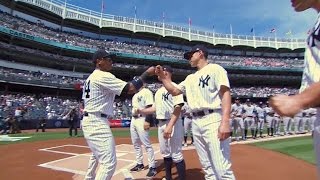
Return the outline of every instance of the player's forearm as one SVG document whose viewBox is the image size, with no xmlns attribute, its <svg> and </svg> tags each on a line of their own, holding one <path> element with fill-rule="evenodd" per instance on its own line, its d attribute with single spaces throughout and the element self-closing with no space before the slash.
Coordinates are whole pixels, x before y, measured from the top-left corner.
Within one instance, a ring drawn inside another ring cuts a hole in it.
<svg viewBox="0 0 320 180">
<path fill-rule="evenodd" d="M 169 126 L 173 127 L 177 121 L 181 113 L 181 106 L 175 106 L 173 113 L 171 115 L 170 122 L 169 120 L 168 126 Z"/>
<path fill-rule="evenodd" d="M 139 109 L 138 113 L 146 115 L 152 114 L 157 111 L 156 110 L 156 109 L 153 105 L 152 107 L 141 109 L 142 110 Z"/>
<path fill-rule="evenodd" d="M 306 109 L 312 107 L 319 107 L 320 103 L 320 82 L 319 82 L 312 84 L 312 85 L 299 94 L 295 95 L 294 97 L 299 103 L 302 107 L 302 109 Z"/>
<path fill-rule="evenodd" d="M 163 85 L 169 93 L 173 95 L 174 96 L 176 96 L 182 94 L 182 93 L 178 88 L 174 86 L 171 80 L 172 79 L 165 79 L 163 80 L 162 81 Z"/>
<path fill-rule="evenodd" d="M 231 107 L 231 95 L 230 91 L 228 87 L 222 86 L 220 90 L 221 103 L 222 109 L 222 123 L 229 123 Z"/>
</svg>

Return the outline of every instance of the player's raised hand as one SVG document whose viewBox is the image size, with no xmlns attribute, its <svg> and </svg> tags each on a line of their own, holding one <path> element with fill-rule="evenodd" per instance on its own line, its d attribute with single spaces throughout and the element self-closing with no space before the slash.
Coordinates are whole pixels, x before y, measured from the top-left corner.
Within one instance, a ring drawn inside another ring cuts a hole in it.
<svg viewBox="0 0 320 180">
<path fill-rule="evenodd" d="M 281 116 L 285 116 L 292 117 L 296 114 L 302 110 L 302 106 L 299 102 L 299 100 L 294 97 L 296 96 L 278 95 L 271 98 L 270 97 L 269 103 L 270 105 L 273 109 L 276 112 Z"/>
<path fill-rule="evenodd" d="M 155 75 L 155 70 L 157 69 L 153 66 L 149 67 L 146 71 L 147 72 L 149 76 L 151 76 Z"/>
<path fill-rule="evenodd" d="M 218 130 L 218 137 L 220 141 L 226 140 L 226 139 L 230 137 L 230 125 L 227 121 L 227 123 L 224 123 L 222 122 Z"/>
<path fill-rule="evenodd" d="M 158 77 L 159 80 L 161 81 L 167 78 L 167 74 L 165 70 L 164 70 L 162 66 L 158 65 L 156 67 L 156 71 L 155 72 Z"/>
</svg>

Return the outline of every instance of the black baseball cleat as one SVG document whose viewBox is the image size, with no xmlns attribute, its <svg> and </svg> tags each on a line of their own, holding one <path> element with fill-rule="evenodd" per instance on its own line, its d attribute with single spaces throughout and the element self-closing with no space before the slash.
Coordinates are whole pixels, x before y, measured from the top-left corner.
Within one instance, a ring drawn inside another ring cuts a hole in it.
<svg viewBox="0 0 320 180">
<path fill-rule="evenodd" d="M 146 176 L 149 177 L 154 177 L 157 173 L 156 168 L 152 168 L 152 166 L 149 170 L 149 171 Z"/>
<path fill-rule="evenodd" d="M 137 164 L 136 166 L 130 169 L 130 171 L 140 171 L 144 169 L 144 165 L 142 164 Z"/>
</svg>

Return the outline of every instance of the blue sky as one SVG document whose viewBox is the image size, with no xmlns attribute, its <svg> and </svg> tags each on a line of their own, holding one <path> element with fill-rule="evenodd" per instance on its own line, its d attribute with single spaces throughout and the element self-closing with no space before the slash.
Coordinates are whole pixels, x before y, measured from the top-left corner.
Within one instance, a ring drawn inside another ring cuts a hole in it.
<svg viewBox="0 0 320 180">
<path fill-rule="evenodd" d="M 179 0 L 163 0 L 159 1 L 153 0 L 104 0 L 104 13 L 109 14 L 128 17 L 134 17 L 135 12 L 134 7 L 137 6 L 137 18 L 162 22 L 163 12 L 165 15 L 165 22 L 169 24 L 174 24 L 188 27 L 188 19 L 191 18 L 192 24 L 192 28 L 211 32 L 214 26 L 215 32 L 220 33 L 230 33 L 230 23 L 232 27 L 233 34 L 246 35 L 252 35 L 251 30 L 254 26 L 254 31 L 257 36 L 273 37 L 275 35 L 270 33 L 271 28 L 275 28 L 277 37 L 287 37 L 286 32 L 292 31 L 292 38 L 305 38 L 310 27 L 314 24 L 317 17 L 316 11 L 311 9 L 301 13 L 295 12 L 291 6 L 290 0 L 199 0 L 195 1 Z M 68 3 L 100 12 L 102 0 L 68 0 Z"/>
</svg>

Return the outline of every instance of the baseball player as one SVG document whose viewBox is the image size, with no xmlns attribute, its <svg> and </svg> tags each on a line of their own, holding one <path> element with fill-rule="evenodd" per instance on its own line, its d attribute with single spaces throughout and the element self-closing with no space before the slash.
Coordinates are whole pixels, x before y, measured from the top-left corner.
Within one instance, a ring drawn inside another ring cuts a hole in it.
<svg viewBox="0 0 320 180">
<path fill-rule="evenodd" d="M 186 147 L 188 146 L 187 141 L 188 134 L 190 133 L 191 141 L 191 146 L 194 142 L 194 141 L 192 133 L 192 117 L 190 113 L 190 109 L 187 103 L 188 102 L 184 102 L 184 107 L 183 105 L 182 110 L 184 118 L 183 124 L 184 130 L 184 146 Z"/>
<path fill-rule="evenodd" d="M 266 116 L 267 128 L 267 132 L 268 136 L 273 136 L 275 123 L 274 116 L 274 112 L 272 108 L 270 107 L 268 102 L 267 101 L 267 106 L 265 108 Z"/>
<path fill-rule="evenodd" d="M 87 180 L 99 179 L 100 180 L 111 179 L 116 167 L 116 159 L 115 144 L 109 124 L 107 120 L 113 113 L 113 104 L 115 96 L 118 95 L 132 94 L 142 87 L 144 81 L 148 75 L 154 75 L 154 67 L 151 67 L 138 78 L 133 79 L 131 82 L 125 82 L 117 78 L 109 72 L 112 68 L 112 61 L 115 60 L 115 56 L 103 50 L 97 50 L 92 57 L 96 68 L 86 80 L 83 89 L 82 98 L 84 101 L 84 116 L 82 122 L 82 127 L 83 133 L 88 145 L 92 152 L 92 156 L 90 158 L 87 172 L 85 178 Z M 97 171 L 98 163 L 101 165 L 99 167 Z"/>
<path fill-rule="evenodd" d="M 197 68 L 197 71 L 193 74 L 188 75 L 184 81 L 180 83 L 177 87 L 173 85 L 170 77 L 166 75 L 163 69 L 160 65 L 157 66 L 156 73 L 169 93 L 175 96 L 185 93 L 192 117 L 192 128 L 194 140 L 194 144 L 204 171 L 206 179 L 235 179 L 233 171 L 231 170 L 230 153 L 230 125 L 229 121 L 230 117 L 231 99 L 229 82 L 226 71 L 220 65 L 214 64 L 208 64 L 207 58 L 208 56 L 208 51 L 204 46 L 196 45 L 188 52 L 184 54 L 184 58 L 188 60 L 191 66 Z"/>
<path fill-rule="evenodd" d="M 141 113 L 146 114 L 150 114 L 156 112 L 156 117 L 159 122 L 158 135 L 160 145 L 160 149 L 162 156 L 163 154 L 166 175 L 165 176 L 165 180 L 172 180 L 172 175 L 171 171 L 173 162 L 175 163 L 179 177 L 179 179 L 184 180 L 186 177 L 186 171 L 185 162 L 183 158 L 182 149 L 181 143 L 183 135 L 183 129 L 180 115 L 184 102 L 183 95 L 176 96 L 172 96 L 164 87 L 160 87 L 155 94 L 155 104 L 151 107 L 147 109 L 137 110 Z M 172 76 L 173 69 L 170 66 L 164 66 L 166 73 L 170 76 Z M 177 86 L 174 82 L 173 86 Z"/>
<path fill-rule="evenodd" d="M 239 128 L 241 132 L 242 139 L 244 139 L 244 128 L 243 115 L 243 106 L 244 105 L 240 104 L 240 100 L 238 96 L 235 100 L 235 102 L 231 107 L 231 113 L 233 118 L 232 123 L 233 128 L 235 137 L 237 141 L 239 141 L 238 130 Z"/>
<path fill-rule="evenodd" d="M 274 122 L 275 120 L 274 129 L 274 135 L 278 136 L 282 135 L 281 134 L 280 130 L 281 122 L 282 119 L 278 113 L 274 113 Z"/>
<path fill-rule="evenodd" d="M 306 109 L 302 112 L 304 112 L 303 121 L 303 127 L 302 127 L 303 129 L 302 130 L 304 133 L 311 132 L 313 128 L 312 125 L 313 127 L 314 122 L 312 122 L 311 116 L 313 109 L 311 108 L 307 108 L 309 109 Z"/>
<path fill-rule="evenodd" d="M 292 135 L 292 123 L 293 119 L 290 117 L 285 116 L 283 117 L 284 129 L 284 135 Z"/>
<path fill-rule="evenodd" d="M 255 130 L 254 122 L 255 114 L 255 108 L 250 101 L 250 99 L 248 99 L 247 98 L 246 103 L 243 107 L 244 115 L 243 113 L 244 123 L 244 129 L 245 127 L 244 134 L 244 140 L 248 139 L 247 138 L 248 129 L 250 128 L 252 136 L 252 138 L 255 138 L 255 134 L 254 136 Z"/>
<path fill-rule="evenodd" d="M 263 107 L 263 103 L 261 102 L 259 102 L 259 104 L 256 108 L 255 106 L 256 112 L 256 117 L 257 119 L 256 124 L 256 128 L 255 137 L 257 137 L 257 134 L 259 130 L 260 138 L 264 138 L 263 133 L 264 124 L 265 120 L 265 109 Z"/>
<path fill-rule="evenodd" d="M 316 120 L 317 109 L 315 108 L 310 108 L 310 112 L 309 110 L 310 116 L 310 125 L 309 123 L 311 132 L 313 134 L 314 129 L 314 125 Z"/>
<path fill-rule="evenodd" d="M 140 114 L 138 110 L 141 109 L 141 110 L 152 106 L 154 103 L 153 95 L 151 91 L 144 86 L 140 91 L 133 96 L 132 101 L 132 106 L 133 112 L 130 128 L 131 139 L 135 150 L 137 164 L 130 171 L 139 171 L 144 169 L 143 160 L 143 152 L 141 147 L 142 143 L 145 147 L 145 148 L 148 155 L 149 171 L 146 176 L 151 177 L 155 176 L 157 172 L 156 171 L 154 151 L 151 143 L 149 137 L 149 132 L 150 122 L 146 122 L 146 115 Z"/>
<path fill-rule="evenodd" d="M 271 103 L 275 110 L 281 115 L 288 116 L 292 116 L 298 113 L 302 110 L 312 107 L 317 107 L 317 112 L 313 136 L 314 144 L 317 160 L 318 173 L 320 173 L 320 107 L 319 109 L 320 102 L 320 46 L 319 42 L 320 38 L 320 17 L 319 15 L 315 25 L 310 31 L 305 52 L 305 66 L 301 84 L 300 93 L 296 95 L 292 96 L 280 95 L 276 96 L 271 99 Z M 312 8 L 319 12 L 320 10 L 320 0 L 292 0 L 292 6 L 294 7 L 295 11 L 300 12 Z"/>
<path fill-rule="evenodd" d="M 302 109 L 300 112 L 296 114 L 294 118 L 294 122 L 295 128 L 294 127 L 295 133 L 295 134 L 299 134 L 302 133 L 302 126 L 303 122 L 302 124 L 303 118 L 303 114 Z"/>
</svg>

